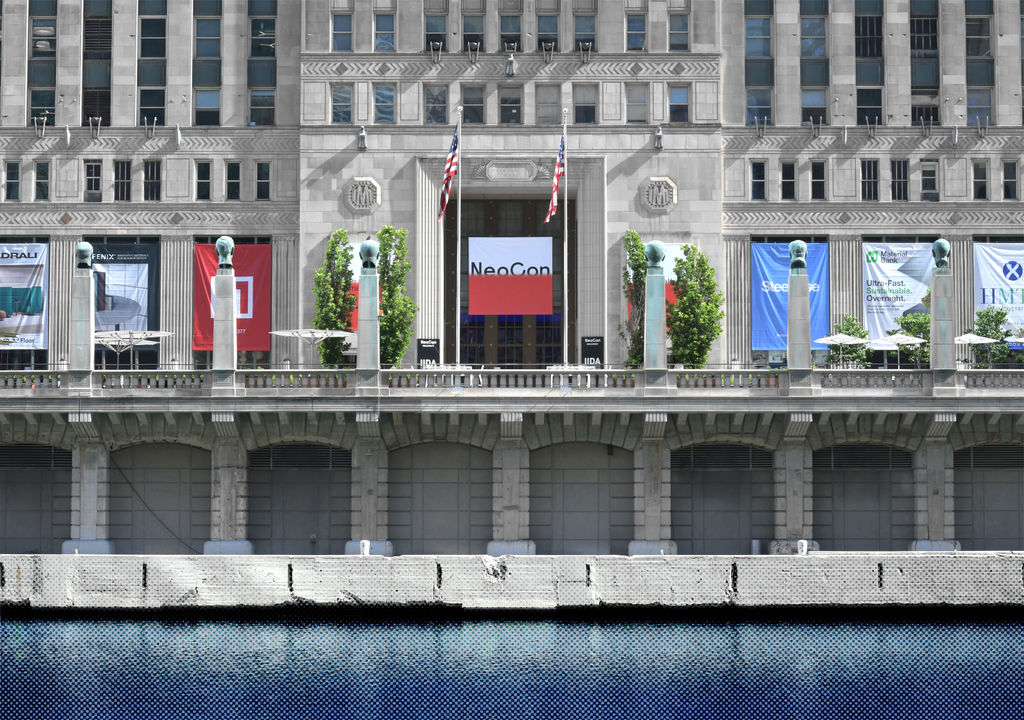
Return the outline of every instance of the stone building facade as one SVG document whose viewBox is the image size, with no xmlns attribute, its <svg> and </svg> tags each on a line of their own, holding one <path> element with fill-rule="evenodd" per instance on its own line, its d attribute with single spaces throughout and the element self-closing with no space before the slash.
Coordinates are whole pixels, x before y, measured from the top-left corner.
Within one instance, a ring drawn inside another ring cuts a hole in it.
<svg viewBox="0 0 1024 720">
<path fill-rule="evenodd" d="M 751 239 L 817 239 L 830 245 L 830 317 L 863 316 L 861 246 L 866 238 L 951 240 L 959 333 L 971 323 L 974 238 L 1016 238 L 1022 150 L 1020 7 L 980 0 L 416 0 L 4 0 L 0 100 L 3 243 L 48 242 L 49 324 L 46 350 L 0 350 L 11 401 L 0 427 L 4 444 L 3 551 L 59 551 L 65 540 L 107 542 L 117 552 L 202 552 L 204 542 L 251 543 L 256 552 L 343 552 L 349 540 L 390 541 L 396 553 L 526 551 L 546 553 L 749 552 L 773 541 L 815 540 L 828 549 L 901 549 L 960 541 L 968 549 L 1019 548 L 1024 541 L 1021 435 L 1014 374 L 959 375 L 958 395 L 943 395 L 928 373 L 823 375 L 809 398 L 790 393 L 785 371 L 738 370 L 767 363 L 751 344 Z M 455 315 L 465 316 L 466 280 L 456 281 L 456 196 L 437 222 L 441 174 L 461 107 L 462 236 L 552 235 L 556 310 L 549 316 L 463 318 L 463 359 L 504 369 L 445 379 L 417 370 L 383 374 L 375 391 L 345 386 L 343 374 L 320 370 L 311 347 L 281 337 L 242 357 L 232 397 L 214 399 L 203 377 L 210 358 L 193 349 L 194 246 L 220 234 L 271 247 L 270 328 L 309 328 L 313 315 L 312 279 L 333 229 L 344 228 L 357 243 L 387 224 L 408 229 L 417 338 L 438 338 L 445 363 L 455 359 Z M 613 369 L 556 376 L 535 368 L 562 363 L 561 336 L 568 331 L 569 361 L 579 360 L 582 337 L 604 338 L 607 366 L 621 366 L 623 235 L 630 228 L 647 240 L 694 244 L 709 256 L 725 296 L 725 328 L 705 373 L 674 373 L 665 385 Z M 73 396 L 62 379 L 70 341 L 68 303 L 75 245 L 81 240 L 157 245 L 160 260 L 158 328 L 173 334 L 139 356 L 158 370 L 96 373 L 88 393 Z M 568 206 L 544 226 L 564 107 L 567 112 Z M 562 257 L 562 212 L 569 215 L 568 257 Z"/>
</svg>

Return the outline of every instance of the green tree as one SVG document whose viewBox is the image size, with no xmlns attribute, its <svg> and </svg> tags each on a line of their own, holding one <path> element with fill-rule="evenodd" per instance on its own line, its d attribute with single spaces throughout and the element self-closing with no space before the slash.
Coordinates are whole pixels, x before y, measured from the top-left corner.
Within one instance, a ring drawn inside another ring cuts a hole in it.
<svg viewBox="0 0 1024 720">
<path fill-rule="evenodd" d="M 1003 308 L 990 307 L 977 311 L 975 325 L 969 331 L 984 337 L 996 339 L 1001 341 L 1010 336 L 1009 330 L 1005 328 L 1008 312 Z M 992 364 L 1003 363 L 1007 362 L 1011 352 L 1009 346 L 1004 342 L 992 343 L 994 344 L 973 346 L 973 351 L 975 358 L 975 367 L 988 367 Z"/>
<path fill-rule="evenodd" d="M 829 353 L 827 359 L 828 364 L 843 364 L 851 367 L 864 368 L 868 367 L 867 357 L 868 349 L 866 345 L 829 345 Z M 859 338 L 868 338 L 868 332 L 855 316 L 847 314 L 833 327 L 833 334 L 844 334 Z"/>
<path fill-rule="evenodd" d="M 409 347 L 413 333 L 413 324 L 418 307 L 407 294 L 407 276 L 411 269 L 406 242 L 408 231 L 386 225 L 376 234 L 380 250 L 377 270 L 380 293 L 380 361 L 382 365 L 397 365 Z"/>
<path fill-rule="evenodd" d="M 899 328 L 888 333 L 891 335 L 897 332 L 924 339 L 926 341 L 917 345 L 899 345 L 899 351 L 902 357 L 914 362 L 915 366 L 920 367 L 926 365 L 930 362 L 929 344 L 930 334 L 930 315 L 926 313 L 911 313 L 895 318 Z M 895 353 L 890 351 L 890 357 L 895 359 Z"/>
<path fill-rule="evenodd" d="M 330 235 L 323 265 L 315 272 L 313 285 L 315 312 L 313 322 L 313 328 L 332 330 L 352 330 L 352 316 L 358 300 L 351 291 L 352 274 L 350 265 L 354 252 L 348 241 L 347 231 L 339 228 Z M 350 349 L 350 344 L 343 338 L 328 338 L 317 347 L 322 363 L 329 367 L 336 367 L 342 363 L 346 352 Z"/>
<path fill-rule="evenodd" d="M 675 266 L 676 279 L 673 284 L 677 302 L 668 305 L 667 332 L 672 344 L 672 352 L 676 361 L 688 366 L 704 367 L 713 342 L 722 331 L 724 296 L 718 291 L 715 273 L 706 256 L 694 246 L 685 244 Z"/>
<path fill-rule="evenodd" d="M 627 354 L 626 367 L 643 367 L 644 356 L 645 295 L 647 264 L 644 244 L 636 230 L 627 230 L 624 239 L 624 245 L 626 252 L 626 259 L 622 274 L 622 291 L 627 303 L 627 316 L 625 322 L 619 325 L 619 336 L 626 344 Z"/>
</svg>

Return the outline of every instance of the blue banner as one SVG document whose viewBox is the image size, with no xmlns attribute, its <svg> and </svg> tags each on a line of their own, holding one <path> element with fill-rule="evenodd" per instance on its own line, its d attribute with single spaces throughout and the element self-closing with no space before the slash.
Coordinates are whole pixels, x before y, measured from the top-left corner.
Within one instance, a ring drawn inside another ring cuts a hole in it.
<svg viewBox="0 0 1024 720">
<path fill-rule="evenodd" d="M 752 350 L 787 350 L 787 328 L 789 260 L 788 243 L 753 243 L 751 255 L 752 297 Z M 809 277 L 811 330 L 811 340 L 830 335 L 829 317 L 828 256 L 828 243 L 808 243 L 807 268 Z M 812 342 L 812 349 L 827 349 L 824 345 Z"/>
</svg>

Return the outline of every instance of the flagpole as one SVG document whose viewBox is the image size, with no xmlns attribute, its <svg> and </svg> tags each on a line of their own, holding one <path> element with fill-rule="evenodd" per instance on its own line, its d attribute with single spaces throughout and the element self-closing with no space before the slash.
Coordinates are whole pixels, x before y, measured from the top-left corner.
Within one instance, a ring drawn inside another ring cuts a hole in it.
<svg viewBox="0 0 1024 720">
<path fill-rule="evenodd" d="M 568 245 L 568 187 L 567 164 L 568 147 L 567 134 L 567 120 L 568 108 L 562 108 L 563 122 L 563 141 L 565 145 L 563 152 L 563 180 L 564 185 L 563 230 L 563 298 L 562 317 L 563 331 L 563 364 L 569 365 L 568 349 L 569 327 L 569 306 L 568 283 L 569 266 Z"/>
<path fill-rule="evenodd" d="M 461 365 L 461 235 L 462 173 L 461 169 L 465 155 L 461 128 L 462 124 L 463 106 L 457 106 L 457 127 L 456 132 L 458 139 L 457 151 L 458 155 L 457 178 L 458 183 L 457 212 L 456 263 L 456 285 L 455 312 L 456 317 L 455 330 L 455 365 Z"/>
</svg>

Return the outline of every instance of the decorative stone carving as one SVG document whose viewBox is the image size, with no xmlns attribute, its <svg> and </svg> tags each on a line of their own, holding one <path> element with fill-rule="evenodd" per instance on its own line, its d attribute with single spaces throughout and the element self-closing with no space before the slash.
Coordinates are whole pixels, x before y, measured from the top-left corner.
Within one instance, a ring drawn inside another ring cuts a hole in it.
<svg viewBox="0 0 1024 720">
<path fill-rule="evenodd" d="M 92 267 L 93 253 L 93 248 L 90 243 L 83 241 L 77 244 L 75 252 L 76 256 L 76 268 L 83 269 L 89 269 Z"/>
<path fill-rule="evenodd" d="M 216 248 L 218 256 L 218 267 L 224 269 L 233 267 L 232 263 L 234 247 L 234 242 L 232 238 L 228 236 L 220 236 L 216 242 Z"/>
<path fill-rule="evenodd" d="M 666 212 L 677 203 L 677 185 L 668 177 L 651 177 L 640 184 L 640 198 L 643 205 L 649 210 L 659 212 Z"/>
<path fill-rule="evenodd" d="M 538 176 L 538 166 L 530 160 L 492 160 L 484 166 L 485 177 L 492 182 L 530 182 Z"/>
<path fill-rule="evenodd" d="M 381 186 L 371 177 L 356 177 L 350 181 L 345 193 L 346 202 L 353 211 L 368 213 L 377 209 L 382 203 L 382 193 Z"/>
</svg>

